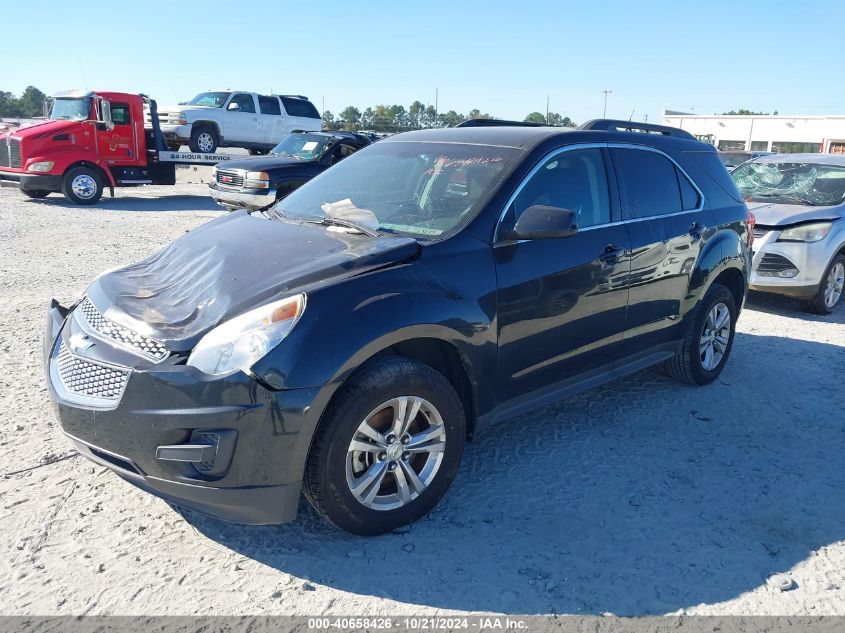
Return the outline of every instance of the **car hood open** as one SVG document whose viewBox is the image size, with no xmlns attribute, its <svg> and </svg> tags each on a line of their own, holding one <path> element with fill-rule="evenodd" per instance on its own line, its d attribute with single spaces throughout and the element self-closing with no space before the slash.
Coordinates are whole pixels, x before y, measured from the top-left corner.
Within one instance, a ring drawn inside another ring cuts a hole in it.
<svg viewBox="0 0 845 633">
<path fill-rule="evenodd" d="M 190 349 L 202 335 L 217 325 L 248 310 L 295 293 L 314 283 L 351 276 L 406 260 L 416 255 L 421 247 L 415 239 L 387 236 L 378 238 L 327 230 L 324 226 L 273 220 L 239 211 L 201 226 L 178 239 L 158 253 L 138 263 L 102 274 L 89 288 L 88 294 L 99 310 L 110 318 L 146 335 L 165 341 L 175 351 Z"/>
<path fill-rule="evenodd" d="M 747 201 L 747 207 L 755 216 L 757 225 L 768 226 L 786 226 L 814 221 L 833 220 L 842 218 L 845 206 L 841 205 L 835 206 L 821 206 L 817 207 L 805 205 L 791 204 L 778 204 L 755 201 Z"/>
</svg>

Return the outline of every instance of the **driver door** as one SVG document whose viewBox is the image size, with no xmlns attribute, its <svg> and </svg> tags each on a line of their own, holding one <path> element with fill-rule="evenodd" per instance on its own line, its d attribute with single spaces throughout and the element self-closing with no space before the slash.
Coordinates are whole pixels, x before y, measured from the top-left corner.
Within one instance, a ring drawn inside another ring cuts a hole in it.
<svg viewBox="0 0 845 633">
<path fill-rule="evenodd" d="M 97 136 L 98 154 L 109 165 L 137 164 L 138 159 L 135 127 L 131 114 L 131 108 L 128 103 L 110 102 L 111 116 L 114 126 L 112 130 L 105 129 L 105 125 L 98 123 Z"/>
<path fill-rule="evenodd" d="M 537 165 L 522 184 L 506 209 L 502 224 L 511 226 L 525 209 L 533 205 L 547 205 L 573 210 L 578 218 L 578 233 L 567 238 L 499 241 L 494 248 L 498 282 L 497 318 L 499 347 L 498 390 L 500 403 L 546 389 L 553 390 L 562 383 L 593 368 L 612 365 L 620 348 L 626 320 L 630 247 L 627 231 L 622 224 L 616 193 L 609 185 L 606 150 L 598 147 L 581 148 L 571 146 L 557 151 Z"/>
</svg>

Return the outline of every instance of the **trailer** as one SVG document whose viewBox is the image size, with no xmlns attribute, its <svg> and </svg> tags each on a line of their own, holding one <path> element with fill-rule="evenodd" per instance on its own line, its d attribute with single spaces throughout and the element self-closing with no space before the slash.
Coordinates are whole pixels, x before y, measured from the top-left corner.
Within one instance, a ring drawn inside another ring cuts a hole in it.
<svg viewBox="0 0 845 633">
<path fill-rule="evenodd" d="M 96 205 L 107 188 L 113 198 L 115 188 L 148 185 L 175 185 L 176 165 L 214 165 L 233 159 L 243 159 L 242 155 L 181 152 L 168 149 L 159 126 L 156 102 L 145 95 L 100 91 L 83 93 L 73 92 L 57 94 L 50 101 L 49 118 L 36 124 L 0 133 L 0 187 L 18 187 L 24 195 L 33 198 L 43 198 L 54 192 L 61 193 L 71 202 L 82 205 Z"/>
</svg>

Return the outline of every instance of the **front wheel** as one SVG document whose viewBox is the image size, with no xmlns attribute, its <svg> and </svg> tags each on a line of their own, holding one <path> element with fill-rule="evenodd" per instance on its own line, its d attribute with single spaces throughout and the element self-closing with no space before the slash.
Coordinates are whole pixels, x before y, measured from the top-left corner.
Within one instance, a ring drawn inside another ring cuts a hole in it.
<svg viewBox="0 0 845 633">
<path fill-rule="evenodd" d="M 46 197 L 51 193 L 47 190 L 22 190 L 22 193 L 28 197 L 34 199 L 42 199 Z"/>
<path fill-rule="evenodd" d="M 63 179 L 62 191 L 66 198 L 75 204 L 84 205 L 92 205 L 97 203 L 101 198 L 103 191 L 103 181 L 100 173 L 93 169 L 86 167 L 76 167 L 66 172 Z"/>
<path fill-rule="evenodd" d="M 715 380 L 723 370 L 731 351 L 734 339 L 737 310 L 733 294 L 723 285 L 714 283 L 699 303 L 681 349 L 675 356 L 667 361 L 667 368 L 670 374 L 680 381 L 690 384 L 706 385 Z"/>
<path fill-rule="evenodd" d="M 808 307 L 809 311 L 822 315 L 830 314 L 836 307 L 839 303 L 843 295 L 843 288 L 845 288 L 845 256 L 840 254 L 833 258 L 824 275 L 816 293 L 815 297 L 808 302 Z"/>
<path fill-rule="evenodd" d="M 427 365 L 402 357 L 389 357 L 362 370 L 350 379 L 326 411 L 314 438 L 306 466 L 304 489 L 306 497 L 319 514 L 342 529 L 361 535 L 381 534 L 421 518 L 437 504 L 456 474 L 464 446 L 465 432 L 464 410 L 458 395 L 445 377 Z"/>
<path fill-rule="evenodd" d="M 214 153 L 219 145 L 219 138 L 216 132 L 213 128 L 206 126 L 200 126 L 192 130 L 189 145 L 191 151 L 197 153 Z"/>
</svg>

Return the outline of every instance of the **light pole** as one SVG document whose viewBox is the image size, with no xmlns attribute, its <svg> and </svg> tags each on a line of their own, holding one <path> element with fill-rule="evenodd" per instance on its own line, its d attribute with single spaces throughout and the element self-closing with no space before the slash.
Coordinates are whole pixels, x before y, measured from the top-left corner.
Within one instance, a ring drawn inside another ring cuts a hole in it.
<svg viewBox="0 0 845 633">
<path fill-rule="evenodd" d="M 608 95 L 612 93 L 612 90 L 603 90 L 604 96 L 603 119 L 604 118 L 606 117 L 606 111 L 607 99 Z"/>
</svg>

